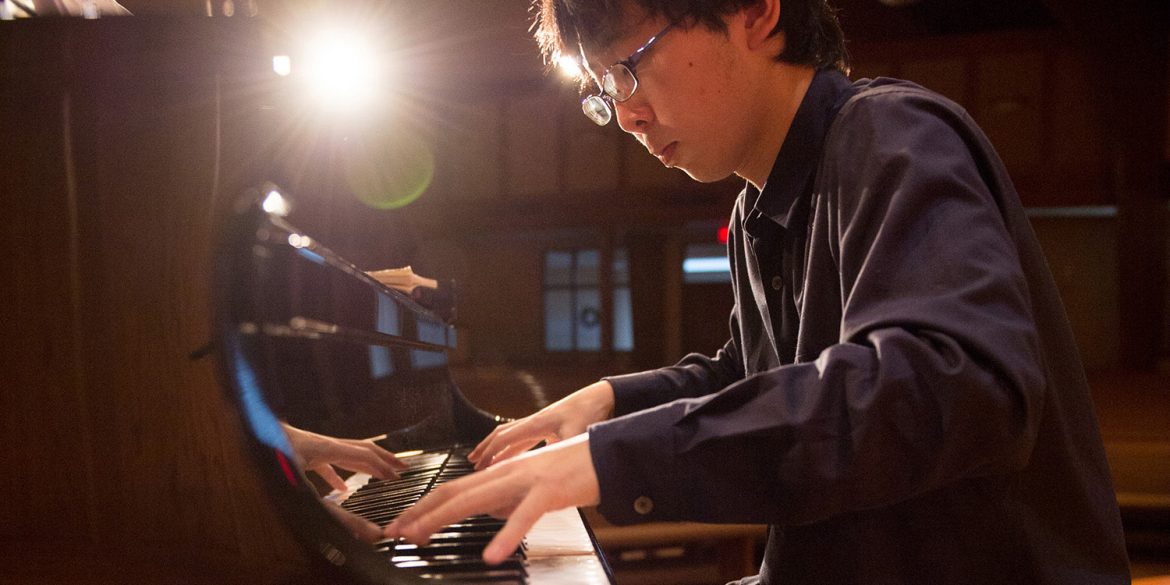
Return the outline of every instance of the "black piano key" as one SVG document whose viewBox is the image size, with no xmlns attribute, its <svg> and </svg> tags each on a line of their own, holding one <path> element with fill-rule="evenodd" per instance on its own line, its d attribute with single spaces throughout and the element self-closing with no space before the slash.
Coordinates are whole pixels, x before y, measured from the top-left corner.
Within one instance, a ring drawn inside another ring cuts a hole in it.
<svg viewBox="0 0 1170 585">
<path fill-rule="evenodd" d="M 474 533 L 448 533 L 438 532 L 430 536 L 429 545 L 423 546 L 438 545 L 445 543 L 472 543 L 479 544 L 481 547 L 485 545 L 494 537 L 494 533 L 486 533 L 482 532 Z M 380 550 L 401 544 L 408 544 L 404 541 L 396 539 L 384 539 L 375 543 L 375 546 Z"/>
<path fill-rule="evenodd" d="M 386 491 L 370 492 L 362 494 L 356 494 L 347 499 L 346 503 L 352 502 L 355 504 L 371 503 L 379 501 L 394 500 L 398 500 L 408 496 L 420 497 L 428 491 L 428 485 L 421 486 L 407 486 L 402 489 L 391 491 Z"/>
<path fill-rule="evenodd" d="M 418 501 L 426 492 L 426 490 L 420 489 L 413 489 L 405 492 L 392 494 L 386 494 L 355 499 L 351 498 L 345 501 L 342 507 L 352 511 L 363 510 L 372 510 L 380 507 L 384 508 L 403 503 L 413 503 Z"/>
<path fill-rule="evenodd" d="M 413 491 L 426 491 L 432 483 L 431 479 L 426 481 L 415 482 L 375 489 L 357 491 L 350 496 L 347 500 L 362 501 L 360 500 L 382 497 L 395 494 Z"/>
<path fill-rule="evenodd" d="M 398 473 L 398 478 L 406 479 L 437 474 L 441 470 L 443 465 L 442 463 L 409 468 Z"/>
<path fill-rule="evenodd" d="M 512 575 L 497 575 L 485 573 L 481 574 L 474 573 L 460 574 L 456 576 L 446 576 L 426 573 L 422 573 L 418 576 L 431 580 L 436 580 L 440 581 L 445 580 L 457 581 L 459 585 L 524 585 L 528 582 L 523 578 L 519 578 Z"/>
<path fill-rule="evenodd" d="M 477 533 L 486 533 L 493 534 L 499 531 L 504 526 L 504 522 L 499 521 L 493 522 L 467 523 L 461 523 L 447 526 L 440 529 L 437 533 L 454 532 L 459 532 L 466 533 L 470 532 Z"/>
<path fill-rule="evenodd" d="M 431 573 L 424 572 L 417 575 L 429 580 L 444 581 L 456 581 L 461 585 L 497 585 L 506 584 L 525 585 L 527 581 L 524 575 L 519 575 L 510 571 L 484 571 L 482 572 L 465 572 L 453 574 Z"/>
<path fill-rule="evenodd" d="M 406 477 L 401 476 L 396 479 L 374 479 L 358 490 L 360 492 L 370 492 L 396 489 L 413 485 L 424 485 L 430 482 L 433 478 L 435 474 L 416 474 Z"/>
<path fill-rule="evenodd" d="M 475 541 L 459 542 L 447 542 L 433 543 L 422 546 L 415 544 L 403 543 L 395 544 L 393 550 L 387 552 L 393 552 L 394 557 L 413 555 L 426 558 L 450 555 L 455 555 L 481 557 L 483 553 L 483 549 L 489 541 Z M 517 547 L 508 557 L 524 558 L 524 552 Z"/>
<path fill-rule="evenodd" d="M 372 480 L 354 494 L 363 493 L 380 492 L 399 489 L 421 485 L 423 486 L 427 485 L 433 481 L 435 474 L 421 474 L 408 477 L 400 477 L 396 479 Z"/>
<path fill-rule="evenodd" d="M 429 572 L 439 572 L 449 574 L 461 572 L 479 572 L 490 571 L 513 572 L 518 575 L 527 575 L 521 559 L 509 558 L 496 565 L 490 565 L 479 559 L 451 556 L 453 557 L 438 557 L 431 559 L 410 559 L 394 562 L 395 566 L 405 569 L 423 570 Z"/>
<path fill-rule="evenodd" d="M 402 554 L 391 551 L 381 551 L 389 556 L 391 563 L 401 568 L 417 568 L 431 563 L 435 566 L 452 567 L 457 568 L 472 565 L 476 566 L 484 564 L 479 556 L 473 553 L 463 553 L 451 552 L 444 554 L 416 554 L 412 550 Z"/>
</svg>

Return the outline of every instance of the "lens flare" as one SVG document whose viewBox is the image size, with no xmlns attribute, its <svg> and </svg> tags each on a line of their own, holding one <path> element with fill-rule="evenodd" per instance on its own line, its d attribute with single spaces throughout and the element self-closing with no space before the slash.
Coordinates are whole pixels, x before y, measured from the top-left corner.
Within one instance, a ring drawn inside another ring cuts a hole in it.
<svg viewBox="0 0 1170 585">
<path fill-rule="evenodd" d="M 375 137 L 355 138 L 348 139 L 344 159 L 345 177 L 353 194 L 365 204 L 378 209 L 394 209 L 402 207 L 418 199 L 429 187 L 434 176 L 435 158 L 429 143 L 411 132 L 384 132 Z"/>
</svg>

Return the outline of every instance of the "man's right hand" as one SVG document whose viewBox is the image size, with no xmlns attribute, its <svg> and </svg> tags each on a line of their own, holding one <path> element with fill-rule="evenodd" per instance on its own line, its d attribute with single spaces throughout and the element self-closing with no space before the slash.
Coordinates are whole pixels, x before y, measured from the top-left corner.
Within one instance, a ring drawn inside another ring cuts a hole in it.
<svg viewBox="0 0 1170 585">
<path fill-rule="evenodd" d="M 607 381 L 600 381 L 583 388 L 527 417 L 498 426 L 469 454 L 468 458 L 475 463 L 478 470 L 527 451 L 542 441 L 551 444 L 583 433 L 589 425 L 610 418 L 614 407 L 614 390 Z"/>
</svg>

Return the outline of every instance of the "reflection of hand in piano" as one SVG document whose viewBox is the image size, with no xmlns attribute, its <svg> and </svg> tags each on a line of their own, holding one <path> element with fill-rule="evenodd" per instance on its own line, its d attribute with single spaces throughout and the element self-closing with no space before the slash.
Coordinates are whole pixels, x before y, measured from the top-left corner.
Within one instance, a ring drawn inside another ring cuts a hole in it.
<svg viewBox="0 0 1170 585">
<path fill-rule="evenodd" d="M 384 531 L 386 538 L 403 538 L 412 543 L 425 544 L 435 532 L 444 526 L 473 515 L 487 513 L 509 519 L 504 527 L 484 550 L 483 557 L 486 562 L 494 564 L 504 560 L 516 550 L 525 535 L 545 513 L 571 507 L 597 505 L 599 498 L 599 485 L 590 455 L 587 434 L 581 434 L 551 446 L 524 454 L 506 462 L 437 487 L 388 525 Z"/>
<path fill-rule="evenodd" d="M 398 472 L 409 467 L 395 456 L 370 440 L 340 439 L 310 432 L 282 423 L 285 432 L 302 468 L 314 471 L 333 488 L 344 492 L 347 488 L 345 482 L 334 469 L 334 465 L 349 471 L 366 473 L 379 479 L 392 479 L 398 477 Z"/>
</svg>

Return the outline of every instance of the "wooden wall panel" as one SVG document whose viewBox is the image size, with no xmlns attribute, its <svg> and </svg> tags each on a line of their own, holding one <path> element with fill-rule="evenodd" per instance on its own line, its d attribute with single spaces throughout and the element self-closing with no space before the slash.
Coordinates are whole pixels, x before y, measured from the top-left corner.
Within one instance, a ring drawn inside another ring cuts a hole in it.
<svg viewBox="0 0 1170 585">
<path fill-rule="evenodd" d="M 1119 335 L 1119 303 L 1117 243 L 1117 219 L 1112 217 L 1033 217 L 1032 223 L 1046 256 L 1066 309 L 1085 368 L 1100 370 L 1116 367 Z"/>
<path fill-rule="evenodd" d="M 460 342 L 479 364 L 501 365 L 516 357 L 530 359 L 543 353 L 542 283 L 540 277 L 543 267 L 543 249 L 534 238 L 518 238 L 503 234 L 479 236 L 469 240 L 471 249 L 491 251 L 485 254 L 473 254 L 474 261 L 469 262 L 467 277 L 461 288 L 461 334 L 466 331 Z"/>
<path fill-rule="evenodd" d="M 906 79 L 920 84 L 949 98 L 964 107 L 969 109 L 972 103 L 969 60 L 958 56 L 952 56 L 948 58 L 927 58 L 907 60 L 902 66 L 901 75 Z"/>
<path fill-rule="evenodd" d="M 897 77 L 897 65 L 889 59 L 881 57 L 880 55 L 866 54 L 855 56 L 850 75 L 851 79 L 887 77 Z"/>
<path fill-rule="evenodd" d="M 633 139 L 620 130 L 615 121 L 604 127 L 599 127 L 582 114 L 575 96 L 567 93 L 563 96 L 564 142 L 565 193 L 581 193 L 614 192 L 619 188 L 621 168 L 621 151 L 619 141 Z"/>
<path fill-rule="evenodd" d="M 506 161 L 504 169 L 506 175 L 505 188 L 505 199 L 538 199 L 555 193 L 562 187 L 560 165 L 562 159 L 560 123 L 562 109 L 558 92 L 547 90 L 518 95 L 508 102 L 505 111 L 505 137 Z"/>
<path fill-rule="evenodd" d="M 1104 133 L 1091 99 L 1090 70 L 1069 39 L 1056 29 L 983 34 L 958 37 L 935 37 L 912 41 L 860 44 L 852 49 L 859 59 L 855 65 L 854 78 L 887 75 L 915 81 L 956 101 L 967 110 L 987 134 L 1007 166 L 1026 206 L 1046 206 L 1109 205 L 1117 199 L 1110 185 L 1110 170 L 1102 164 Z"/>
<path fill-rule="evenodd" d="M 458 204 L 474 201 L 494 201 L 500 196 L 505 158 L 502 154 L 502 128 L 501 115 L 505 108 L 502 102 L 494 99 L 479 99 L 469 103 L 450 103 L 440 113 L 439 137 L 441 145 L 437 154 L 435 190 L 446 195 L 449 200 Z"/>
<path fill-rule="evenodd" d="M 1045 105 L 1044 80 L 1045 63 L 1043 51 L 1034 50 L 981 55 L 978 59 L 978 90 L 972 112 L 1008 167 L 1018 173 L 1036 173 L 1044 160 L 1041 118 Z"/>
<path fill-rule="evenodd" d="M 70 205 L 62 129 L 67 125 L 67 102 L 61 90 L 64 80 L 58 73 L 33 76 L 34 64 L 27 54 L 0 52 L 0 69 L 21 72 L 20 83 L 0 82 L 0 132 L 4 137 L 4 161 L 0 165 L 1 245 L 5 251 L 0 267 L 0 319 L 7 337 L 0 394 L 0 459 L 8 470 L 0 479 L 0 538 L 23 538 L 33 534 L 43 534 L 53 526 L 75 526 L 74 538 L 88 538 L 87 487 L 92 484 L 92 461 L 78 455 L 89 449 L 89 435 L 81 386 L 76 319 L 75 279 L 77 267 L 70 233 L 75 220 Z M 50 52 L 46 59 L 60 58 Z M 24 125 L 35 120 L 34 128 Z"/>
<path fill-rule="evenodd" d="M 1067 205 L 1090 204 L 1104 200 L 1103 194 L 1110 192 L 1109 173 L 1102 132 L 1103 119 L 1093 106 L 1092 94 L 1084 90 L 1092 84 L 1092 77 L 1081 55 L 1071 51 L 1061 51 L 1054 57 L 1049 75 L 1054 86 L 1049 94 L 1051 123 L 1048 137 L 1051 153 L 1050 164 L 1045 175 L 1054 189 L 1053 202 L 1062 202 Z"/>
<path fill-rule="evenodd" d="M 244 453 L 237 417 L 215 380 L 211 360 L 191 361 L 187 355 L 209 341 L 211 256 L 214 221 L 252 178 L 244 168 L 256 166 L 258 129 L 246 121 L 223 128 L 216 119 L 226 109 L 259 110 L 246 87 L 234 86 L 220 68 L 224 47 L 218 41 L 248 39 L 256 31 L 229 29 L 202 19 L 186 23 L 129 22 L 107 28 L 79 26 L 74 22 L 40 22 L 6 31 L 3 55 L 37 55 L 36 68 L 5 66 L 0 112 L 6 141 L 26 147 L 1 170 L 3 241 L 14 257 L 4 263 L 4 323 L 22 338 L 5 362 L 0 455 L 21 472 L 7 474 L 0 499 L 0 536 L 6 557 L 22 546 L 81 539 L 87 550 L 106 550 L 111 559 L 176 558 L 197 562 L 226 581 L 251 568 L 275 578 L 307 562 L 269 505 Z M 165 562 L 147 572 L 162 580 L 176 570 Z M 57 558 L 54 564 L 68 571 L 70 560 Z"/>
</svg>

